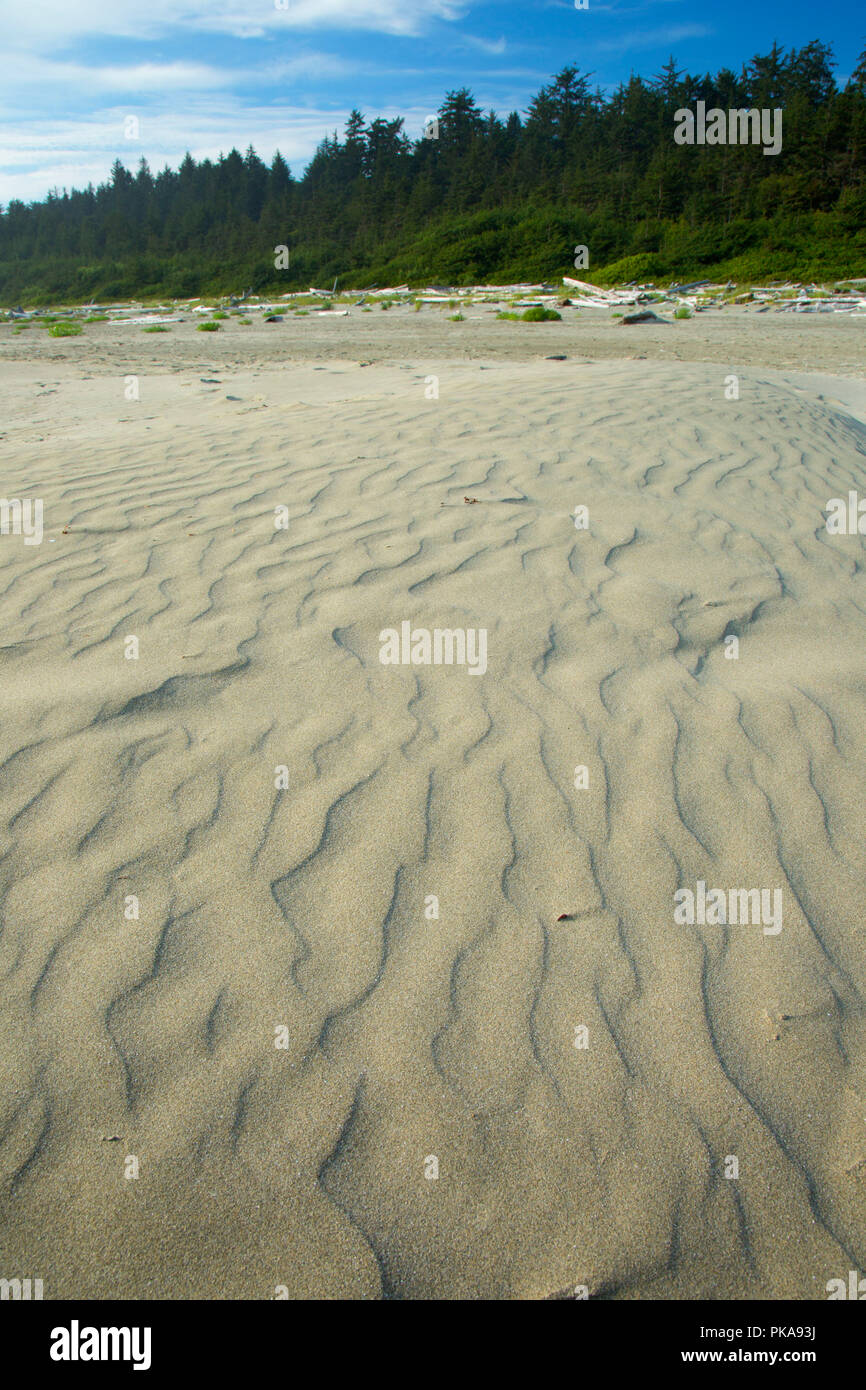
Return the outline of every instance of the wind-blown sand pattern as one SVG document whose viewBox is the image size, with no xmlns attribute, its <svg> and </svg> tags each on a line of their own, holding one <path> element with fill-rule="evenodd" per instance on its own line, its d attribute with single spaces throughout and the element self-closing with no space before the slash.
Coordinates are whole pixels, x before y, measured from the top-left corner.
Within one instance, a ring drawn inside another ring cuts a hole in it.
<svg viewBox="0 0 866 1390">
<path fill-rule="evenodd" d="M 76 342 L 53 361 L 6 363 L 3 496 L 44 498 L 44 543 L 0 536 L 0 847 L 0 1154 L 2 1271 L 44 1278 L 46 1297 L 207 1298 L 439 1298 L 621 1297 L 824 1298 L 827 1280 L 866 1266 L 866 961 L 863 949 L 866 580 L 861 537 L 827 534 L 826 501 L 865 489 L 866 430 L 851 381 L 834 393 L 771 369 L 741 369 L 740 401 L 725 400 L 723 369 L 713 363 L 484 361 L 273 367 L 184 360 L 142 376 L 138 403 Z M 675 925 L 674 892 L 696 884 L 783 889 L 784 927 Z M 379 631 L 411 625 L 488 630 L 488 670 L 380 664 Z M 589 530 L 574 529 L 575 506 L 589 507 Z M 439 375 L 439 400 L 424 399 L 428 374 Z M 124 659 L 126 636 L 138 635 L 139 660 Z M 273 527 L 278 504 L 290 509 L 288 530 Z"/>
</svg>

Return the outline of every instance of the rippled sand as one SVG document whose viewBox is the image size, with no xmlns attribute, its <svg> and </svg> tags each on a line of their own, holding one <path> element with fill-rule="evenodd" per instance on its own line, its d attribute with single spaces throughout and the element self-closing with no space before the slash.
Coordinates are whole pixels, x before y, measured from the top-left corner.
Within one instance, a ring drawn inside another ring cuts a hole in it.
<svg viewBox="0 0 866 1390">
<path fill-rule="evenodd" d="M 602 1298 L 826 1298 L 826 1281 L 866 1265 L 866 959 L 862 905 L 866 870 L 866 595 L 862 537 L 827 534 L 826 501 L 866 490 L 863 385 L 740 366 L 740 400 L 725 399 L 725 381 L 767 322 L 741 317 L 744 350 L 730 366 L 694 349 L 701 323 L 632 331 L 629 360 L 588 362 L 577 326 L 496 325 L 477 353 L 444 355 L 438 318 L 427 359 L 423 324 L 396 330 L 372 363 L 304 361 L 301 324 L 278 328 L 294 359 L 279 362 L 263 328 L 139 340 L 128 327 L 67 342 L 3 337 L 1 495 L 44 499 L 44 541 L 0 536 L 0 1275 L 43 1278 L 46 1298 L 542 1298 L 584 1288 Z M 702 880 L 712 887 L 782 889 L 784 927 L 676 925 L 673 894 Z M 381 664 L 379 633 L 406 621 L 416 628 L 486 629 L 488 670 Z M 838 323 L 785 326 L 813 340 L 817 367 Z M 684 328 L 693 361 L 657 360 Z M 123 398 L 127 375 L 138 374 L 139 401 Z M 336 332 L 368 331 L 358 314 Z"/>
</svg>

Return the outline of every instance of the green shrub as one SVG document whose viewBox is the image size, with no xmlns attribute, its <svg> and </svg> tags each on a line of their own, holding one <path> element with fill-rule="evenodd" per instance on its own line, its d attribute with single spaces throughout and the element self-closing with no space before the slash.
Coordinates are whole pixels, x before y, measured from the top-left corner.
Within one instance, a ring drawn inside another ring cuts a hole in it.
<svg viewBox="0 0 866 1390">
<path fill-rule="evenodd" d="M 560 313 L 542 306 L 534 306 L 525 310 L 521 317 L 524 322 L 536 322 L 561 321 L 562 317 Z"/>
<path fill-rule="evenodd" d="M 594 282 L 603 285 L 609 285 L 634 281 L 658 280 L 658 265 L 660 258 L 656 254 L 644 253 L 627 256 L 593 272 L 592 277 Z"/>
<path fill-rule="evenodd" d="M 214 332 L 219 331 L 219 323 L 211 321 L 206 322 L 196 325 L 197 331 L 201 331 Z"/>
<path fill-rule="evenodd" d="M 48 330 L 49 335 L 56 338 L 64 337 L 77 336 L 83 334 L 83 327 L 79 324 L 67 321 L 59 321 L 49 325 Z"/>
<path fill-rule="evenodd" d="M 229 314 L 223 310 L 219 310 L 214 312 L 213 317 L 214 320 L 224 320 L 229 318 Z"/>
<path fill-rule="evenodd" d="M 449 316 L 449 320 L 453 322 L 461 322 L 465 321 L 464 316 L 459 312 Z"/>
<path fill-rule="evenodd" d="M 164 333 L 170 331 L 166 326 L 159 324 L 155 324 L 153 325 L 148 325 L 143 327 L 142 331 L 146 333 Z"/>
</svg>

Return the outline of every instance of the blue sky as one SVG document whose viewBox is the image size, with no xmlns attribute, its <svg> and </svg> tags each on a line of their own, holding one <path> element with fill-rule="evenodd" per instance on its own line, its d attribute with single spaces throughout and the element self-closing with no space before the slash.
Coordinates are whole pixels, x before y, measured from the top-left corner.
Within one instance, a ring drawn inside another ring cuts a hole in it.
<svg viewBox="0 0 866 1390">
<path fill-rule="evenodd" d="M 468 85 L 484 110 L 524 111 L 533 93 L 566 63 L 573 63 L 607 90 L 634 71 L 651 77 L 673 52 L 680 66 L 695 73 L 733 67 L 779 40 L 787 49 L 817 38 L 835 47 L 837 80 L 843 83 L 866 44 L 866 11 L 852 0 L 729 0 L 590 0 L 585 11 L 564 0 L 144 0 L 0 0 L 0 32 L 4 34 L 3 79 L 0 89 L 0 202 L 41 198 L 48 189 L 104 181 L 116 157 L 133 170 L 143 155 L 154 170 L 178 163 L 188 148 L 198 159 L 252 144 L 266 160 L 279 148 L 299 176 L 325 133 L 342 127 L 353 105 L 369 117 L 404 115 L 408 134 L 417 136 L 447 90 Z"/>
</svg>

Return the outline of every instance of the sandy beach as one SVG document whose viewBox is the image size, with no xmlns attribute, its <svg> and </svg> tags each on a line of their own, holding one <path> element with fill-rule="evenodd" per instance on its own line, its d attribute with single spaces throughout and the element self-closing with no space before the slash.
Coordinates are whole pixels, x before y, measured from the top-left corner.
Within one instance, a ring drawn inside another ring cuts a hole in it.
<svg viewBox="0 0 866 1390">
<path fill-rule="evenodd" d="M 866 357 L 860 317 L 773 315 L 735 308 L 669 324 L 625 327 L 602 311 L 537 325 L 398 308 L 198 332 L 192 318 L 157 336 L 123 323 L 94 323 L 70 340 L 0 324 L 0 495 L 43 502 L 43 538 L 0 534 L 0 1265 L 5 1273 L 43 1279 L 46 1298 L 661 1299 L 825 1299 L 828 1281 L 866 1267 L 866 960 L 861 895 L 866 874 L 866 583 L 862 536 L 827 531 L 827 501 L 866 496 Z M 383 631 L 486 633 L 486 664 L 382 661 Z M 779 891 L 780 921 L 676 921 L 678 892 Z"/>
</svg>

